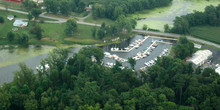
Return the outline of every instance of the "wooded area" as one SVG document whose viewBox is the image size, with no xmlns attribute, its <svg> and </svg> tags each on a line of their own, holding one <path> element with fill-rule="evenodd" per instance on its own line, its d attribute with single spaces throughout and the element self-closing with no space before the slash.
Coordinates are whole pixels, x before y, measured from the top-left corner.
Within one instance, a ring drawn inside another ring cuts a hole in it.
<svg viewBox="0 0 220 110">
<path fill-rule="evenodd" d="M 133 12 L 140 11 L 146 9 L 153 9 L 159 7 L 168 6 L 171 1 L 173 0 L 101 0 L 103 1 L 98 1 L 94 3 L 93 9 L 92 11 L 94 16 L 99 17 L 105 17 L 110 19 L 115 20 L 121 15 L 125 15 L 131 13 L 135 13 Z"/>
<path fill-rule="evenodd" d="M 204 12 L 194 11 L 194 13 L 189 13 L 191 14 L 184 15 L 180 17 L 176 17 L 176 19 L 174 21 L 174 27 L 169 31 L 172 32 L 180 34 L 188 34 L 191 27 L 196 26 L 201 26 L 205 25 L 218 26 L 220 25 L 220 3 L 219 5 L 215 7 L 216 6 L 211 5 L 206 7 Z M 166 28 L 165 30 L 167 30 Z"/>
<path fill-rule="evenodd" d="M 35 75 L 32 69 L 28 68 L 25 64 L 20 64 L 20 70 L 15 72 L 14 81 L 8 84 L 4 84 L 0 89 L 0 108 L 3 110 L 73 110 L 77 109 L 80 110 L 136 110 L 156 109 L 163 110 L 191 110 L 195 109 L 206 110 L 220 110 L 220 77 L 212 68 L 206 68 L 202 73 L 200 68 L 193 70 L 192 65 L 187 63 L 182 60 L 177 58 L 167 57 L 158 58 L 157 64 L 147 69 L 149 70 L 139 73 L 128 68 L 120 69 L 121 63 L 116 61 L 116 65 L 111 68 L 106 67 L 101 63 L 104 56 L 102 48 L 92 47 L 85 47 L 68 59 L 68 50 L 64 49 L 56 49 L 48 55 L 45 59 L 41 61 L 41 65 L 49 64 L 49 69 L 44 66 Z M 187 45 L 189 41 L 182 37 L 179 42 L 180 45 Z M 91 60 L 93 56 L 96 60 Z"/>
</svg>

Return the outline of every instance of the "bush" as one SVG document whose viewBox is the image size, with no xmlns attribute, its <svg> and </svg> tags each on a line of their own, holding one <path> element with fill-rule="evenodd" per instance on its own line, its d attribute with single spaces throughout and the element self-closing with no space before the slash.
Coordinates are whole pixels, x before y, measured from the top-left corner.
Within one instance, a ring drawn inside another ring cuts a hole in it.
<svg viewBox="0 0 220 110">
<path fill-rule="evenodd" d="M 27 45 L 29 40 L 29 38 L 27 34 L 22 34 L 22 36 L 19 34 L 17 34 L 18 43 L 22 45 Z"/>
<path fill-rule="evenodd" d="M 0 18 L 0 23 L 4 23 L 4 19 L 1 15 Z"/>
<path fill-rule="evenodd" d="M 8 41 L 10 42 L 14 40 L 15 34 L 12 32 L 8 32 L 7 37 Z"/>
</svg>

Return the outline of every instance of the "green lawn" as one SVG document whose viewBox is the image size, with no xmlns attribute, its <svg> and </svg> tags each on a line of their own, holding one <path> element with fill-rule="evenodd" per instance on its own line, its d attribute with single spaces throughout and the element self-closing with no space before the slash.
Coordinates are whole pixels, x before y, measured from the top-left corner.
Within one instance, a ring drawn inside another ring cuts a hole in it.
<svg viewBox="0 0 220 110">
<path fill-rule="evenodd" d="M 105 22 L 105 24 L 109 25 L 114 23 L 114 21 L 106 18 L 95 18 L 92 16 L 88 17 L 88 18 L 84 20 L 86 22 L 98 24 L 103 24 L 101 23 Z"/>
<path fill-rule="evenodd" d="M 192 27 L 190 30 L 191 35 L 199 38 L 213 42 L 220 44 L 220 27 L 206 26 L 201 26 L 199 27 Z"/>
<path fill-rule="evenodd" d="M 26 16 L 27 15 L 20 14 L 9 12 L 7 12 L 0 10 L 0 16 L 4 17 L 4 21 L 6 21 L 2 24 L 0 24 L 0 38 L 5 38 L 6 37 L 8 32 L 12 31 L 13 25 L 14 20 L 10 21 L 7 19 L 7 15 L 16 15 L 18 19 L 19 18 L 25 18 Z M 25 32 L 23 33 L 27 32 L 25 30 L 27 29 L 23 29 L 19 28 L 19 30 L 14 33 L 20 33 Z"/>
<path fill-rule="evenodd" d="M 8 5 L 8 7 L 14 9 L 22 11 L 27 11 L 23 5 L 22 3 L 10 2 L 4 0 L 0 0 L 0 6 L 6 7 L 4 6 Z"/>
</svg>

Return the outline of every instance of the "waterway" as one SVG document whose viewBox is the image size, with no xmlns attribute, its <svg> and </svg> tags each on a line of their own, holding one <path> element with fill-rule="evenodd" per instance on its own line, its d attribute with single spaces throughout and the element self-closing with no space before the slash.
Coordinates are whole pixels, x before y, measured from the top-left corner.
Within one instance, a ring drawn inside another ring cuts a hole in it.
<svg viewBox="0 0 220 110">
<path fill-rule="evenodd" d="M 173 20 L 178 16 L 186 15 L 186 14 L 191 13 L 195 10 L 198 11 L 204 11 L 205 7 L 209 5 L 211 5 L 218 6 L 216 5 L 220 4 L 220 0 L 173 0 L 171 5 L 167 7 L 163 7 L 154 9 L 155 10 L 137 12 L 137 13 L 129 15 L 129 16 L 133 18 L 139 19 L 141 20 L 137 20 L 137 24 L 136 28 L 141 30 L 144 24 L 148 25 L 149 28 L 158 29 L 162 31 L 164 30 L 164 25 L 167 24 L 171 26 L 173 25 Z"/>
</svg>

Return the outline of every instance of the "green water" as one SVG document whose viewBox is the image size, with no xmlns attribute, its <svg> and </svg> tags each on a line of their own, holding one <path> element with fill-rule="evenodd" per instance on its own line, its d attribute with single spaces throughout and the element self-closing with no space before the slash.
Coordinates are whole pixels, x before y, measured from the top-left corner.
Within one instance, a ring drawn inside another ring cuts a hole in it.
<svg viewBox="0 0 220 110">
<path fill-rule="evenodd" d="M 44 54 L 49 53 L 49 51 L 50 51 L 56 47 L 48 46 L 35 46 L 31 45 L 27 47 L 10 46 L 6 45 L 8 46 L 0 46 L 0 67 L 2 67 L 14 64 L 21 62 L 22 62 L 27 59 L 32 57 Z"/>
<path fill-rule="evenodd" d="M 169 4 L 171 5 L 167 7 L 157 8 L 153 10 L 149 11 L 145 10 L 137 13 L 128 15 L 129 17 L 139 19 L 141 18 L 143 20 L 137 20 L 137 24 L 136 29 L 142 29 L 142 28 L 144 24 L 148 25 L 148 27 L 161 30 L 162 31 L 165 24 L 169 24 L 171 27 L 176 16 L 187 15 L 185 14 L 192 13 L 194 9 L 195 10 L 200 11 L 204 11 L 205 7 L 209 5 L 211 5 L 218 6 L 216 5 L 220 4 L 220 0 L 208 0 L 210 1 L 202 0 L 173 0 L 172 4 Z"/>
</svg>

